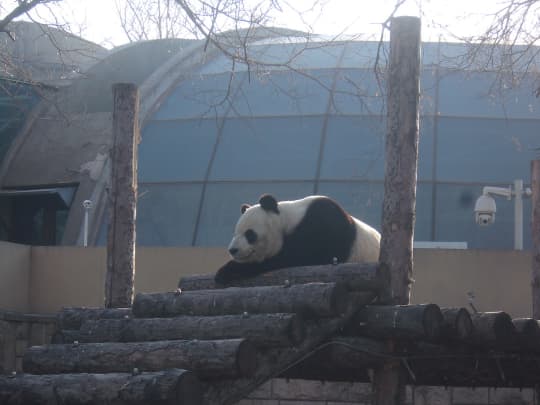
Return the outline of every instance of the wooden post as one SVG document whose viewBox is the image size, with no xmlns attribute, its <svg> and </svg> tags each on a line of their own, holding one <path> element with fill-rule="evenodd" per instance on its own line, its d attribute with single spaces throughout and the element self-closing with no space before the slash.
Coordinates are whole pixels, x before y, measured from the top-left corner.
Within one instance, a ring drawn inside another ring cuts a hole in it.
<svg viewBox="0 0 540 405">
<path fill-rule="evenodd" d="M 381 250 L 378 270 L 383 284 L 381 302 L 385 304 L 409 304 L 413 259 L 413 236 L 414 232 L 419 128 L 419 87 L 420 65 L 420 19 L 416 17 L 398 17 L 391 20 L 390 52 L 388 70 L 387 125 L 385 163 L 385 190 L 383 208 Z M 375 405 L 391 405 L 404 403 L 405 390 L 399 360 L 388 360 L 375 371 L 373 384 Z M 388 340 L 388 350 L 393 350 L 394 341 Z"/>
<path fill-rule="evenodd" d="M 533 160 L 531 163 L 531 179 L 532 201 L 532 250 L 531 254 L 532 258 L 532 317 L 537 320 L 540 319 L 540 160 Z"/>
<path fill-rule="evenodd" d="M 105 307 L 112 308 L 128 307 L 132 305 L 134 289 L 133 285 L 135 273 L 135 229 L 137 194 L 137 147 L 139 140 L 138 115 L 139 105 L 138 88 L 134 84 L 126 83 L 113 84 L 114 105 L 113 110 L 113 135 L 111 184 L 109 196 L 110 215 L 109 220 L 107 255 L 107 270 L 105 286 Z"/>
</svg>

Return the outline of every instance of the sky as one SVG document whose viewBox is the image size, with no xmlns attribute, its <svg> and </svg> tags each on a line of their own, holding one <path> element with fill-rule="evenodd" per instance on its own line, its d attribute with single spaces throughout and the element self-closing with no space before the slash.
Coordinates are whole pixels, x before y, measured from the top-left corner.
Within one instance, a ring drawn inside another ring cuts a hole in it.
<svg viewBox="0 0 540 405">
<path fill-rule="evenodd" d="M 381 31 L 381 24 L 391 13 L 397 0 L 282 0 L 294 5 L 295 11 L 285 7 L 283 13 L 274 13 L 274 25 L 303 30 L 308 29 L 312 32 L 333 36 L 338 34 L 363 35 L 365 39 L 377 39 Z M 407 15 L 420 16 L 422 20 L 422 37 L 424 41 L 453 40 L 452 35 L 467 36 L 479 33 L 480 28 L 487 26 L 489 19 L 485 15 L 491 10 L 495 10 L 502 0 L 406 0 L 395 15 Z M 109 47 L 125 44 L 127 40 L 121 29 L 114 2 L 123 0 L 63 0 L 54 5 L 62 12 L 64 20 L 72 22 L 72 31 L 93 42 Z M 36 15 L 47 20 L 47 12 L 43 10 Z M 14 0 L 7 0 L 7 5 Z M 314 1 L 318 4 L 313 8 Z M 248 2 L 257 0 L 243 0 Z"/>
</svg>

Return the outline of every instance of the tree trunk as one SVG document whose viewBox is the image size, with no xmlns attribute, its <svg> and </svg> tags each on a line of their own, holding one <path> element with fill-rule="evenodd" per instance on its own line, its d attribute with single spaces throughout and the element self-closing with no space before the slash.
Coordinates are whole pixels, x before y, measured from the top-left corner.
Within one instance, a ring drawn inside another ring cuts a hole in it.
<svg viewBox="0 0 540 405">
<path fill-rule="evenodd" d="M 539 320 L 540 318 L 540 160 L 533 160 L 531 163 L 531 179 L 532 201 L 532 224 L 531 228 L 532 236 L 532 251 L 531 253 L 532 259 L 532 318 Z"/>
<path fill-rule="evenodd" d="M 98 308 L 76 307 L 68 307 L 61 310 L 58 315 L 58 320 L 59 328 L 65 330 L 78 330 L 86 320 L 109 319 L 124 319 L 131 318 L 131 308 Z"/>
<path fill-rule="evenodd" d="M 202 403 L 202 393 L 200 384 L 194 374 L 189 371 L 178 369 L 172 369 L 165 371 L 139 374 L 133 375 L 129 373 L 95 374 L 21 375 L 0 377 L 0 403 L 4 405 L 63 405 L 67 404 L 74 405 L 123 405 L 170 404 L 197 405 Z"/>
<path fill-rule="evenodd" d="M 23 359 L 23 369 L 27 372 L 38 374 L 50 374 L 83 372 L 94 373 L 131 372 L 134 368 L 143 371 L 156 371 L 172 368 L 181 368 L 193 371 L 201 378 L 234 378 L 250 375 L 256 368 L 256 350 L 251 343 L 243 339 L 230 339 L 232 340 L 184 341 L 166 341 L 135 343 L 97 343 L 36 346 L 29 348 L 26 352 Z"/>
<path fill-rule="evenodd" d="M 389 306 L 369 306 L 360 310 L 354 319 L 354 324 L 355 334 L 382 339 L 423 339 L 432 340 L 439 337 L 443 323 L 443 317 L 438 306 L 434 304 L 425 304 L 423 305 Z"/>
<path fill-rule="evenodd" d="M 70 343 L 76 340 L 82 343 L 113 342 L 123 342 L 200 339 L 198 340 L 245 338 L 260 346 L 293 346 L 299 344 L 305 337 L 305 325 L 300 316 L 293 314 L 282 314 L 273 314 L 230 315 L 201 317 L 197 316 L 181 316 L 172 318 L 122 319 L 114 319 L 92 320 L 85 322 L 78 333 L 74 335 L 65 334 L 68 339 L 63 343 Z"/>
<path fill-rule="evenodd" d="M 311 283 L 286 286 L 269 286 L 245 288 L 238 288 L 234 287 L 217 290 L 188 291 L 180 293 L 169 293 L 137 294 L 133 307 L 133 312 L 136 317 L 144 318 L 159 317 L 168 317 L 182 315 L 202 316 L 267 313 L 300 313 L 307 316 L 328 317 L 337 316 L 345 312 L 348 302 L 348 295 L 345 288 L 342 284 L 328 283 Z"/>
<path fill-rule="evenodd" d="M 420 19 L 415 17 L 398 17 L 391 20 L 390 51 L 388 68 L 387 101 L 387 130 L 385 150 L 385 188 L 383 206 L 381 249 L 378 268 L 383 287 L 381 291 L 381 304 L 408 304 L 410 296 L 410 285 L 412 278 L 417 170 L 419 127 L 419 96 L 420 58 Z M 389 360 L 374 372 L 375 405 L 393 405 L 403 403 L 405 389 L 403 385 L 399 361 Z M 394 343 L 389 340 L 388 345 L 389 350 L 393 349 Z"/>
<path fill-rule="evenodd" d="M 379 285 L 376 273 L 376 264 L 342 263 L 344 264 L 298 267 L 281 269 L 269 272 L 247 279 L 236 280 L 227 286 L 246 287 L 276 285 L 299 284 L 314 282 L 343 282 L 350 291 L 378 291 Z M 184 277 L 180 280 L 178 287 L 183 291 L 200 290 L 222 288 L 224 286 L 216 285 L 214 281 L 214 274 L 203 275 Z"/>
<path fill-rule="evenodd" d="M 105 287 L 105 307 L 110 308 L 130 307 L 133 299 L 135 268 L 135 245 L 136 233 L 135 228 L 137 196 L 137 147 L 140 138 L 138 124 L 139 96 L 137 87 L 133 84 L 120 83 L 113 85 L 114 104 L 113 109 L 113 134 L 111 187 L 109 195 L 109 204 L 110 210 L 107 251 L 107 269 Z"/>
</svg>

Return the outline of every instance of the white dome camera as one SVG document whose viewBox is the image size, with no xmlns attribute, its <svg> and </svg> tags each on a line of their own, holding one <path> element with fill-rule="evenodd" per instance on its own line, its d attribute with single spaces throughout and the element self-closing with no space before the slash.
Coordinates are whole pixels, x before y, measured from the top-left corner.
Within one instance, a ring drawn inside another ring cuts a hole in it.
<svg viewBox="0 0 540 405">
<path fill-rule="evenodd" d="M 496 208 L 496 204 L 494 198 L 489 195 L 483 194 L 477 199 L 474 210 L 476 223 L 482 226 L 486 226 L 492 224 L 495 220 Z"/>
<path fill-rule="evenodd" d="M 93 205 L 92 201 L 90 200 L 84 200 L 82 204 L 85 209 L 91 209 Z"/>
</svg>

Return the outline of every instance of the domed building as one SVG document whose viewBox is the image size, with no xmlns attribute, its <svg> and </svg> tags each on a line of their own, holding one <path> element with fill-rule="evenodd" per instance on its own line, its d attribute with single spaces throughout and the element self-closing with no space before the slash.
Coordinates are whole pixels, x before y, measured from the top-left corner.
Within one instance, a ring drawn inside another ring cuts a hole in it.
<svg viewBox="0 0 540 405">
<path fill-rule="evenodd" d="M 110 173 L 109 151 L 111 146 L 112 98 L 111 84 L 118 82 L 132 82 L 139 86 L 141 138 L 138 160 L 137 244 L 163 246 L 226 246 L 243 202 L 254 203 L 262 193 L 271 193 L 279 199 L 296 199 L 311 194 L 325 194 L 339 201 L 349 212 L 375 227 L 380 228 L 384 182 L 385 94 L 384 74 L 374 70 L 376 56 L 383 57 L 388 45 L 356 40 L 332 41 L 278 28 L 255 31 L 246 41 L 227 34 L 221 50 L 197 40 L 162 40 L 137 43 L 112 51 L 51 97 L 43 98 L 26 117 L 0 163 L 0 236 L 7 241 L 36 244 L 81 244 L 83 239 L 83 200 L 92 200 L 89 234 L 90 244 L 104 244 L 106 237 L 106 196 Z M 497 73 L 461 66 L 459 60 L 466 50 L 463 44 L 423 43 L 422 50 L 420 140 L 415 241 L 431 242 L 465 242 L 469 248 L 511 249 L 513 245 L 513 201 L 498 199 L 496 224 L 479 228 L 472 215 L 476 199 L 486 185 L 508 186 L 516 179 L 529 180 L 529 164 L 539 146 L 540 106 L 533 93 L 533 79 L 524 74 L 520 83 L 495 96 L 492 87 Z M 525 248 L 530 247 L 530 222 L 525 220 Z M 229 54 L 247 56 L 249 63 L 233 62 Z M 530 218 L 530 201 L 525 200 L 525 218 Z"/>
</svg>

